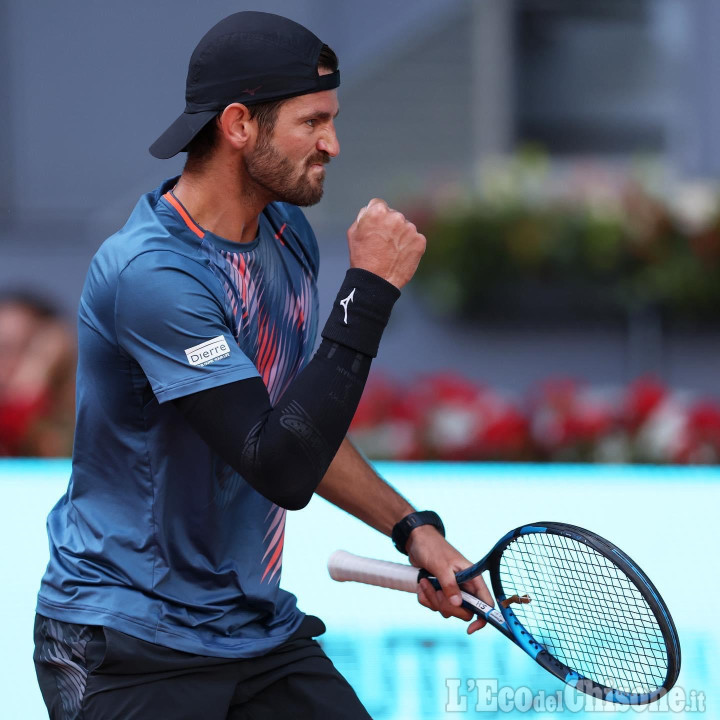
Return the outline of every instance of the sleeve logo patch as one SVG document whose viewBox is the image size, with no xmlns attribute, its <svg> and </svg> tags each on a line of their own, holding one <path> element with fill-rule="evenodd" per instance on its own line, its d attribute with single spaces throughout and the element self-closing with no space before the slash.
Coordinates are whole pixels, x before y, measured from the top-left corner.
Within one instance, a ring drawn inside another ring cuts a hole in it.
<svg viewBox="0 0 720 720">
<path fill-rule="evenodd" d="M 226 339 L 221 335 L 185 350 L 188 362 L 192 366 L 205 366 L 229 356 L 230 352 L 230 346 Z"/>
</svg>

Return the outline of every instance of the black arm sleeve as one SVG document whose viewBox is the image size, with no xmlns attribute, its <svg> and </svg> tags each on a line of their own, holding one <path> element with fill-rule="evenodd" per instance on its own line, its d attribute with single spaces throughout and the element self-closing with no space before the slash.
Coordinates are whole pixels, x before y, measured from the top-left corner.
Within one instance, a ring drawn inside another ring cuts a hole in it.
<svg viewBox="0 0 720 720">
<path fill-rule="evenodd" d="M 299 509 L 307 505 L 335 455 L 347 431 L 360 399 L 379 340 L 399 291 L 381 278 L 365 271 L 349 270 L 322 335 L 323 340 L 312 360 L 290 385 L 276 406 L 272 407 L 265 385 L 260 378 L 252 378 L 205 390 L 173 400 L 175 405 L 209 446 L 261 494 L 279 506 L 292 510 Z"/>
</svg>

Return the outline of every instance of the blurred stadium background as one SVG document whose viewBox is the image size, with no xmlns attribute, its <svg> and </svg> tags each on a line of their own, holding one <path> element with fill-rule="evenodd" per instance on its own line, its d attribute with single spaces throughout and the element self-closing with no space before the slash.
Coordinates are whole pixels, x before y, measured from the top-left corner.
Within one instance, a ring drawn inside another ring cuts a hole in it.
<svg viewBox="0 0 720 720">
<path fill-rule="evenodd" d="M 138 196 L 181 169 L 182 159 L 156 161 L 146 148 L 181 110 L 188 56 L 202 32 L 226 14 L 245 8 L 279 12 L 307 25 L 339 53 L 343 77 L 339 131 L 342 152 L 329 168 L 324 201 L 308 213 L 321 243 L 321 304 L 326 313 L 347 263 L 345 232 L 360 206 L 376 195 L 405 211 L 427 234 L 430 245 L 420 274 L 395 311 L 352 432 L 363 449 L 376 459 L 614 463 L 609 466 L 383 465 L 413 499 L 418 488 L 430 505 L 487 506 L 482 490 L 538 493 L 517 518 L 499 514 L 488 528 L 473 520 L 465 552 L 478 553 L 512 525 L 541 518 L 588 524 L 635 554 L 678 614 L 686 602 L 680 590 L 703 574 L 703 564 L 689 569 L 675 546 L 682 533 L 702 526 L 701 513 L 716 506 L 720 452 L 720 394 L 716 368 L 720 345 L 720 97 L 715 88 L 720 67 L 720 5 L 714 0 L 380 0 L 268 0 L 261 2 L 158 0 L 109 3 L 5 0 L 0 3 L 0 214 L 0 455 L 67 456 L 72 435 L 72 326 L 87 264 L 101 241 L 123 224 Z M 427 637 L 417 632 L 407 647 L 425 658 L 399 691 L 377 667 L 389 641 L 401 635 L 406 611 L 371 615 L 370 641 L 353 632 L 347 591 L 322 589 L 335 603 L 324 611 L 339 629 L 327 645 L 367 695 L 378 718 L 438 717 L 437 702 L 421 694 L 445 677 L 480 677 L 471 669 L 433 665 L 438 643 L 467 645 L 461 635 L 441 624 Z M 29 657 L 30 604 L 45 553 L 42 519 L 67 480 L 67 463 L 33 464 L 0 460 L 1 502 L 16 515 L 2 555 L 18 584 L 6 613 L 23 620 L 12 657 Z M 305 597 L 297 568 L 312 560 L 319 583 L 325 552 L 345 524 L 313 504 L 308 516 L 333 528 L 320 543 L 301 530 L 289 545 L 285 585 Z M 36 695 L 26 714 L 5 700 L 35 693 L 30 662 L 14 663 L 2 677 L 1 718 L 40 718 Z M 688 618 L 690 684 L 710 684 L 708 664 L 718 651 Z M 698 469 L 624 468 L 617 463 L 694 464 Z M 28 314 L 15 312 L 21 294 L 41 299 Z M 499 646 L 483 671 L 488 678 L 505 655 Z M 355 552 L 375 547 L 369 533 L 356 536 Z M 596 512 L 577 506 L 578 497 L 597 498 Z M 20 534 L 28 563 L 10 551 Z M 392 602 L 372 592 L 363 608 Z M 542 493 L 554 493 L 557 505 L 537 505 Z M 716 533 L 703 545 L 706 561 L 717 544 Z M 428 627 L 408 610 L 407 627 Z M 623 502 L 603 491 L 622 486 Z M 663 571 L 665 554 L 677 563 Z M 456 511 L 455 527 L 469 519 Z"/>
</svg>

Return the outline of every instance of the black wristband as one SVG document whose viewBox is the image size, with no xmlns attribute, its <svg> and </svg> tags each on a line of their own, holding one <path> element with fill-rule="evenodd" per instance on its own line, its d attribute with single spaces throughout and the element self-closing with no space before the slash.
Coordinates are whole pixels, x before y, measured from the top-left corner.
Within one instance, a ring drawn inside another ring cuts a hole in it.
<svg viewBox="0 0 720 720">
<path fill-rule="evenodd" d="M 351 267 L 348 271 L 334 303 L 328 320 L 322 332 L 322 337 L 350 348 L 370 357 L 376 357 L 381 337 L 389 319 L 393 305 L 400 295 L 400 290 L 379 276 L 366 270 Z"/>
<path fill-rule="evenodd" d="M 398 522 L 393 528 L 391 536 L 397 550 L 402 553 L 407 555 L 406 544 L 411 532 L 417 527 L 428 524 L 434 526 L 444 538 L 445 536 L 445 528 L 439 516 L 433 511 L 423 511 L 411 513 Z"/>
</svg>

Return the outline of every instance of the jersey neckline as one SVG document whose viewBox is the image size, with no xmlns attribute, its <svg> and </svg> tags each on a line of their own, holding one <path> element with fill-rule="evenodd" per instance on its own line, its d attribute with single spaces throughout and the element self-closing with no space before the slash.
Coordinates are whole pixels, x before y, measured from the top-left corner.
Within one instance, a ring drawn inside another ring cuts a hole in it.
<svg viewBox="0 0 720 720">
<path fill-rule="evenodd" d="M 160 199 L 163 200 L 183 228 L 186 229 L 201 241 L 207 240 L 218 249 L 235 254 L 254 250 L 258 245 L 262 236 L 267 229 L 268 220 L 265 216 L 265 208 L 260 214 L 258 221 L 258 231 L 255 239 L 247 243 L 235 242 L 215 234 L 199 225 L 192 217 L 190 213 L 172 191 L 174 183 L 162 193 Z"/>
</svg>

